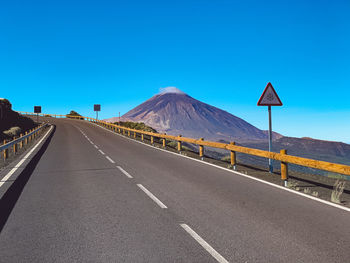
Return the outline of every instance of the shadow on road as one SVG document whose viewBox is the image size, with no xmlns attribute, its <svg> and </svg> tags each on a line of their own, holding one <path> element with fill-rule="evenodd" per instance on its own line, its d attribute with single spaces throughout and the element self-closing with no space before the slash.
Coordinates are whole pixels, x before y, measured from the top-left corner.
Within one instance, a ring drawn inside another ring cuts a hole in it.
<svg viewBox="0 0 350 263">
<path fill-rule="evenodd" d="M 56 130 L 56 126 L 54 126 L 53 130 L 40 149 L 30 161 L 25 168 L 6 192 L 3 196 L 0 201 L 0 233 L 7 222 L 9 216 L 11 213 L 23 190 L 25 186 L 42 156 L 46 150 Z"/>
</svg>

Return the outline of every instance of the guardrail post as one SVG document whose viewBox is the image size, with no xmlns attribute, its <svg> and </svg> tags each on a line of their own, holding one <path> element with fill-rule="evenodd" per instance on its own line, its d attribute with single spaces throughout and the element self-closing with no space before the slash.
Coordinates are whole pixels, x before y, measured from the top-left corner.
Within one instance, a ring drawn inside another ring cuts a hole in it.
<svg viewBox="0 0 350 263">
<path fill-rule="evenodd" d="M 28 143 L 28 138 L 25 138 L 24 143 L 26 146 Z M 25 132 L 25 135 L 29 134 L 27 133 L 29 132 Z"/>
<path fill-rule="evenodd" d="M 17 153 L 17 149 L 18 147 L 17 143 L 14 143 L 13 146 L 13 153 L 16 154 Z M 14 140 L 18 138 L 15 136 L 14 136 L 13 140 L 14 138 Z"/>
<path fill-rule="evenodd" d="M 3 150 L 3 158 L 5 162 L 8 157 L 8 149 L 9 148 Z M 4 144 L 8 143 L 7 142 L 7 140 L 4 140 Z"/>
<path fill-rule="evenodd" d="M 20 145 L 20 149 L 24 148 L 23 147 L 23 142 L 24 144 L 23 140 L 24 139 L 22 139 L 19 144 Z M 24 137 L 23 136 L 22 132 L 20 135 L 20 138 Z"/>
<path fill-rule="evenodd" d="M 182 144 L 181 146 L 181 141 L 178 141 L 177 146 L 178 153 L 179 151 L 181 154 Z M 177 136 L 180 137 L 182 137 L 182 135 Z"/>
<path fill-rule="evenodd" d="M 141 134 L 141 141 L 144 141 L 144 134 Z"/>
<path fill-rule="evenodd" d="M 230 160 L 232 168 L 233 168 L 235 171 L 237 167 L 236 166 L 236 152 L 231 150 L 230 156 Z M 235 145 L 235 142 L 230 142 L 230 145 Z"/>
<path fill-rule="evenodd" d="M 166 138 L 163 138 L 163 143 L 162 141 L 163 148 L 166 148 Z M 166 135 L 166 133 L 163 134 Z"/>
<path fill-rule="evenodd" d="M 128 130 L 128 135 L 130 138 L 130 130 Z"/>
<path fill-rule="evenodd" d="M 125 135 L 125 129 L 123 129 L 123 135 Z"/>
<path fill-rule="evenodd" d="M 287 187 L 288 185 L 288 163 L 282 162 L 281 163 L 281 180 L 283 180 L 284 186 Z M 280 152 L 281 155 L 287 155 L 287 150 L 285 149 L 281 149 Z"/>
<path fill-rule="evenodd" d="M 201 160 L 204 160 L 203 156 L 204 152 L 204 148 L 203 145 L 199 145 L 199 155 Z M 203 138 L 198 139 L 201 141 L 202 141 L 205 139 Z"/>
<path fill-rule="evenodd" d="M 154 143 L 154 138 L 155 137 L 151 136 L 151 145 L 155 144 Z"/>
<path fill-rule="evenodd" d="M 136 135 L 136 130 L 134 133 L 134 137 L 136 140 L 137 133 Z"/>
</svg>

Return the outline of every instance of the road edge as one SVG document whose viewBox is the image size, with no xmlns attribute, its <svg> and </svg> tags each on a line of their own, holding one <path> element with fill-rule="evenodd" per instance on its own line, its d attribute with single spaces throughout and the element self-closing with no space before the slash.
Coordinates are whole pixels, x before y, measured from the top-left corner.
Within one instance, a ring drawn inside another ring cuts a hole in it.
<svg viewBox="0 0 350 263">
<path fill-rule="evenodd" d="M 133 139 L 114 132 L 104 127 L 98 125 L 94 123 L 88 122 L 89 123 L 94 125 L 100 128 L 110 132 L 121 137 L 135 142 L 149 147 L 181 157 L 189 159 L 204 164 L 221 169 L 222 170 L 239 175 L 246 178 L 259 182 L 263 183 L 270 186 L 301 196 L 336 208 L 349 212 L 350 212 L 350 208 L 340 205 L 312 196 L 299 192 L 295 190 L 278 185 L 258 178 L 245 174 L 226 168 L 207 162 L 200 160 L 187 156 L 173 152 L 162 149 L 142 142 Z"/>
</svg>

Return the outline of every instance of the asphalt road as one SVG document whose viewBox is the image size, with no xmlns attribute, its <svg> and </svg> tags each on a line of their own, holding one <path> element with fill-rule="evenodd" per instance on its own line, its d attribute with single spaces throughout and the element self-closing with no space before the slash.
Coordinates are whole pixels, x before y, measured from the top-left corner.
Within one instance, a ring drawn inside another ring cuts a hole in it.
<svg viewBox="0 0 350 263">
<path fill-rule="evenodd" d="M 13 208 L 7 209 L 0 205 L 0 216 L 5 218 L 0 235 L 0 262 L 328 262 L 350 262 L 350 221 L 349 212 L 232 173 L 224 170 L 146 146 L 86 122 L 63 119 L 51 119 L 56 127 L 47 144 L 35 159 L 31 169 L 26 172 L 26 179 L 22 186 L 9 187 Z"/>
</svg>

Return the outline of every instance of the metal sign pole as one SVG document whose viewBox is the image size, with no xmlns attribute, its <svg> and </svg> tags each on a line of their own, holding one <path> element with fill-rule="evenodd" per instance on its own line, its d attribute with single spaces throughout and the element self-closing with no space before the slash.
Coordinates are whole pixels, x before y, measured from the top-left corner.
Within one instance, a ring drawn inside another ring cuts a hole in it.
<svg viewBox="0 0 350 263">
<path fill-rule="evenodd" d="M 39 114 L 37 112 L 37 123 L 39 123 Z"/>
<path fill-rule="evenodd" d="M 269 152 L 272 152 L 272 123 L 271 110 L 271 106 L 268 106 L 269 118 L 269 132 L 268 136 L 269 142 Z M 269 172 L 272 173 L 273 173 L 273 162 L 272 164 L 273 160 L 271 159 L 269 159 Z"/>
<path fill-rule="evenodd" d="M 96 120 L 98 120 L 98 111 L 96 111 Z"/>
<path fill-rule="evenodd" d="M 119 121 L 118 125 L 120 126 L 120 111 L 119 114 Z"/>
<path fill-rule="evenodd" d="M 257 104 L 259 106 L 268 106 L 269 120 L 269 129 L 268 133 L 269 147 L 269 152 L 272 152 L 272 123 L 271 110 L 271 106 L 281 106 L 283 105 L 275 90 L 270 82 L 269 82 L 265 88 Z M 269 158 L 269 172 L 273 174 L 273 160 Z"/>
</svg>

